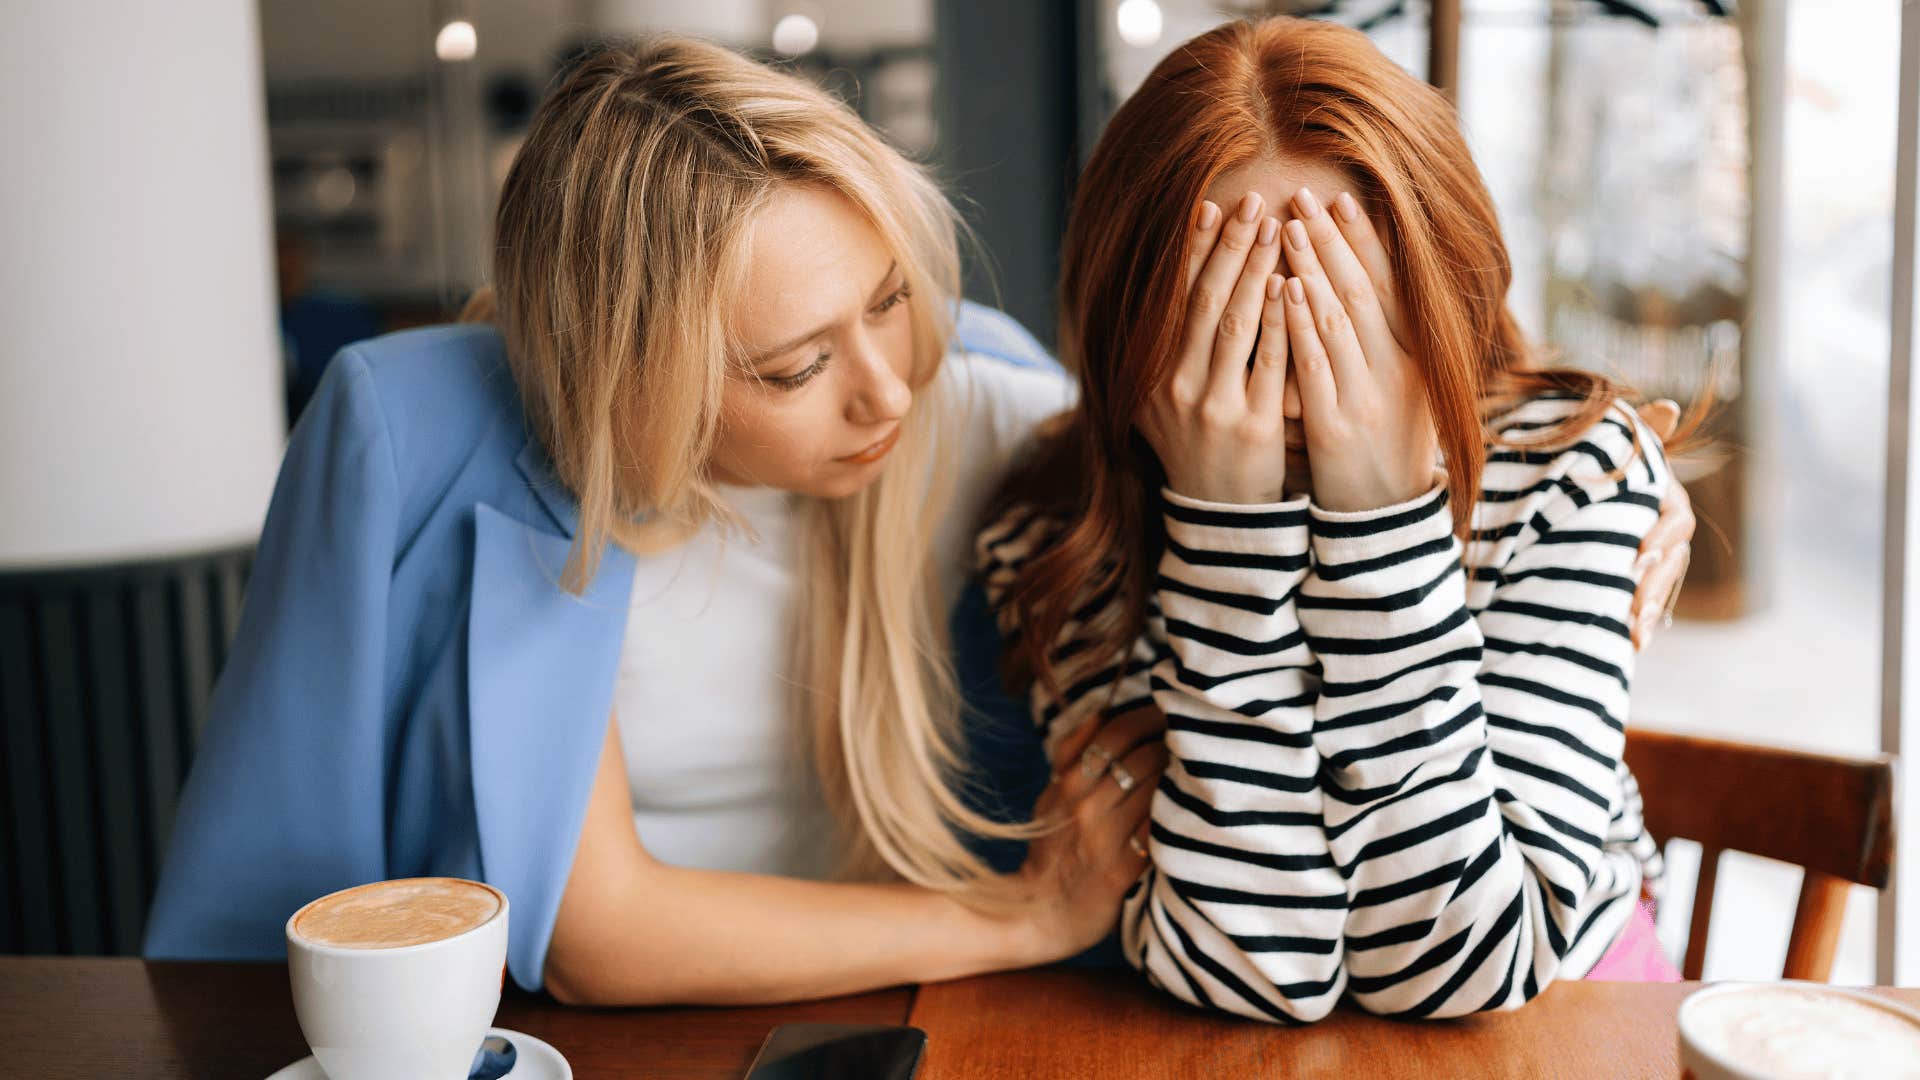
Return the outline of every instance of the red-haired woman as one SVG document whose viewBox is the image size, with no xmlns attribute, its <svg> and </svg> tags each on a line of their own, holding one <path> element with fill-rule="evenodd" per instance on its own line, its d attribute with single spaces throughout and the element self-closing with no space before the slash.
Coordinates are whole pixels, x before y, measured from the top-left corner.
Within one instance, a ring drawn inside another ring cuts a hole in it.
<svg viewBox="0 0 1920 1080">
<path fill-rule="evenodd" d="M 1511 273 L 1492 202 L 1446 101 L 1345 28 L 1284 18 L 1223 26 L 1173 51 L 1115 116 L 1082 176 L 1064 244 L 1062 353 L 1083 388 L 1079 406 L 1010 481 L 978 543 L 982 572 L 1009 638 L 1008 681 L 1031 697 L 1065 787 L 1134 781 L 1120 762 L 1164 723 L 1168 763 L 1135 850 L 1152 858 L 1122 917 L 1123 948 L 1157 985 L 1189 1001 L 1276 1022 L 1318 1019 L 1345 993 L 1375 1012 L 1436 1017 L 1519 1005 L 1551 982 L 1608 966 L 1666 975 L 1638 897 L 1659 863 L 1621 756 L 1635 633 L 1637 557 L 1672 482 L 1660 444 L 1603 376 L 1540 367 L 1505 304 Z"/>
</svg>

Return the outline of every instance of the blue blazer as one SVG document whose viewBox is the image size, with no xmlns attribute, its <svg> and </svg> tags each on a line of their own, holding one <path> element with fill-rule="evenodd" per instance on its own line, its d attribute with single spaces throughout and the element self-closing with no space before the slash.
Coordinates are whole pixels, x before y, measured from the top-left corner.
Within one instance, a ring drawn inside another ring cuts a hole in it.
<svg viewBox="0 0 1920 1080">
<path fill-rule="evenodd" d="M 635 566 L 629 554 L 610 547 L 584 596 L 558 587 L 577 521 L 576 507 L 528 436 L 500 337 L 490 325 L 471 324 L 402 332 L 349 346 L 336 357 L 292 435 L 267 517 L 236 637 L 181 799 L 143 950 L 149 958 L 281 959 L 284 921 L 306 900 L 367 880 L 441 874 L 483 880 L 505 891 L 512 905 L 508 967 L 519 986 L 536 991 L 603 742 Z M 992 809 L 1020 815 L 1046 778 L 1032 727 L 991 677 L 998 638 L 975 589 L 962 602 L 956 629 L 963 682 L 980 696 L 974 727 L 1018 775 Z M 958 344 L 1021 365 L 1052 364 L 1043 347 L 1005 314 L 964 304 Z"/>
</svg>

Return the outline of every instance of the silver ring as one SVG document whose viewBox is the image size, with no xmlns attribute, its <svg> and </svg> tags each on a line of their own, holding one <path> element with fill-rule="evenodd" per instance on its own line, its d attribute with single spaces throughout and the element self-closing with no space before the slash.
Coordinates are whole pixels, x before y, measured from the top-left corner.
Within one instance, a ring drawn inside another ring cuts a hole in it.
<svg viewBox="0 0 1920 1080">
<path fill-rule="evenodd" d="M 1119 761 L 1113 761 L 1108 767 L 1107 771 L 1123 793 L 1130 793 L 1137 784 L 1137 780 L 1125 766 Z"/>
<path fill-rule="evenodd" d="M 1140 841 L 1137 836 L 1129 835 L 1128 840 L 1128 844 L 1131 850 L 1139 857 L 1144 858 L 1149 857 L 1149 853 L 1146 847 Z"/>
<path fill-rule="evenodd" d="M 1112 752 L 1097 743 L 1091 743 L 1083 752 L 1079 760 L 1079 765 L 1082 775 L 1090 779 L 1096 779 L 1117 762 Z"/>
</svg>

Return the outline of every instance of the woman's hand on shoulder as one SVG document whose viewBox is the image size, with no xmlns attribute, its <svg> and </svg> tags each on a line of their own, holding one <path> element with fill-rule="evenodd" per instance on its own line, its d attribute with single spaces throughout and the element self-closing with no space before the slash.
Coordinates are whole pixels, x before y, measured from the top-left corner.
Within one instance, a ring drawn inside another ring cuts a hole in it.
<svg viewBox="0 0 1920 1080">
<path fill-rule="evenodd" d="M 1370 221 L 1350 194 L 1342 193 L 1331 208 L 1322 207 L 1309 189 L 1302 188 L 1289 203 L 1293 216 L 1281 231 L 1289 276 L 1284 288 L 1284 321 L 1291 339 L 1292 364 L 1301 399 L 1302 423 L 1317 504 L 1334 511 L 1365 511 L 1404 502 L 1432 488 L 1437 460 L 1437 441 L 1420 370 L 1404 346 L 1407 337 L 1392 289 L 1393 278 L 1385 250 Z"/>
<path fill-rule="evenodd" d="M 1025 892 L 1024 927 L 1032 936 L 1024 953 L 1036 964 L 1066 959 L 1094 946 L 1115 929 L 1122 901 L 1145 870 L 1151 798 L 1168 761 L 1164 738 L 1166 719 L 1157 708 L 1146 706 L 1103 721 L 1091 720 L 1061 743 L 1053 761 L 1054 780 L 1035 805 L 1035 820 L 1055 823 L 1055 829 L 1032 842 L 1018 876 Z"/>
<path fill-rule="evenodd" d="M 1656 523 L 1644 536 L 1635 565 L 1637 584 L 1630 615 L 1632 641 L 1637 650 L 1645 650 L 1657 628 L 1671 624 L 1672 612 L 1690 561 L 1690 542 L 1697 524 L 1690 497 L 1676 477 L 1668 485 Z M 1670 441 L 1676 430 L 1682 411 L 1674 401 L 1662 399 L 1640 406 L 1638 415 L 1663 442 Z"/>
<path fill-rule="evenodd" d="M 1203 202 L 1193 220 L 1186 274 L 1188 302 L 1180 349 L 1172 375 L 1148 397 L 1136 421 L 1166 471 L 1169 488 L 1185 496 L 1205 501 L 1250 504 L 1280 501 L 1285 481 L 1283 394 L 1289 350 L 1280 303 L 1278 220 L 1266 215 L 1262 197 L 1250 191 L 1228 215 L 1211 202 Z"/>
</svg>

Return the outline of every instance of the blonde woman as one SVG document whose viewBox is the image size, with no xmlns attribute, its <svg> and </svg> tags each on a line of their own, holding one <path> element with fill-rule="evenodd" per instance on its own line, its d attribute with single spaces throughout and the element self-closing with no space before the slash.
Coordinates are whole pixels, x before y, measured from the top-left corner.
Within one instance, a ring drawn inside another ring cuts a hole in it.
<svg viewBox="0 0 1920 1080">
<path fill-rule="evenodd" d="M 941 626 L 965 575 L 969 529 L 1015 446 L 1070 398 L 1054 369 L 947 351 L 957 280 L 954 213 L 928 178 L 821 91 L 711 45 L 665 39 L 584 59 L 542 107 L 500 195 L 492 294 L 469 324 L 391 335 L 344 350 L 294 433 L 266 525 L 242 620 L 181 805 L 145 944 L 151 957 L 279 957 L 283 920 L 306 899 L 362 881 L 423 874 L 482 878 L 513 903 L 509 967 L 518 984 L 580 1003 L 757 1002 L 813 997 L 1048 962 L 1074 954 L 1106 936 L 1144 860 L 1130 843 L 1165 756 L 1155 743 L 1126 758 L 1127 782 L 1072 771 L 1042 797 L 1060 821 L 1008 876 L 992 874 L 961 838 L 1026 833 L 983 818 L 956 794 L 957 700 Z"/>
</svg>

